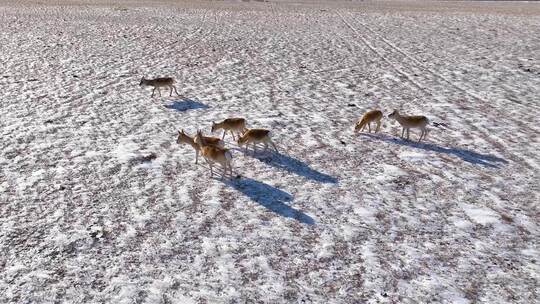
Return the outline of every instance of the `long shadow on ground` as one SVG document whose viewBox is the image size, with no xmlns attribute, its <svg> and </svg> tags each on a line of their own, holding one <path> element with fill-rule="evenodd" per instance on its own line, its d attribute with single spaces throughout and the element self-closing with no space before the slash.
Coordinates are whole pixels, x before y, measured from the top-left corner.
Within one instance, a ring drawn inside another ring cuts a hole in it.
<svg viewBox="0 0 540 304">
<path fill-rule="evenodd" d="M 183 98 L 178 100 L 174 100 L 164 105 L 164 107 L 169 109 L 174 110 L 181 112 L 194 109 L 204 109 L 209 108 L 209 106 L 200 102 L 191 99 L 185 98 Z"/>
<path fill-rule="evenodd" d="M 306 224 L 315 224 L 314 219 L 300 211 L 289 206 L 285 203 L 292 201 L 293 197 L 288 193 L 267 184 L 250 178 L 243 177 L 240 179 L 224 180 L 224 183 L 242 193 L 255 202 L 276 213 L 282 216 L 295 219 Z"/>
<path fill-rule="evenodd" d="M 312 168 L 307 164 L 299 160 L 284 154 L 272 151 L 270 149 L 265 152 L 261 152 L 263 149 L 259 149 L 257 153 L 253 154 L 253 149 L 246 153 L 244 149 L 236 149 L 247 155 L 251 156 L 268 165 L 291 172 L 315 181 L 325 183 L 337 183 L 338 181 L 335 177 L 318 171 Z"/>
<path fill-rule="evenodd" d="M 364 136 L 383 141 L 424 150 L 447 154 L 456 156 L 467 162 L 494 168 L 498 168 L 499 167 L 498 163 L 506 164 L 509 163 L 505 160 L 496 156 L 478 153 L 470 150 L 453 147 L 444 147 L 431 143 L 419 143 L 404 139 L 392 137 L 384 134 L 371 134 L 363 133 Z"/>
</svg>

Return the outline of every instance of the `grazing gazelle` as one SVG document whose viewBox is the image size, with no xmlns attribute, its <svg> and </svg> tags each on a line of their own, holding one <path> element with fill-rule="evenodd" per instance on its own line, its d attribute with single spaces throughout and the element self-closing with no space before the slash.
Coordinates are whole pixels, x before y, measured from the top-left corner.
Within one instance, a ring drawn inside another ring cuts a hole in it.
<svg viewBox="0 0 540 304">
<path fill-rule="evenodd" d="M 356 132 L 364 130 L 367 124 L 370 134 L 371 132 L 371 128 L 370 126 L 371 122 L 376 122 L 377 126 L 375 132 L 375 133 L 379 131 L 383 114 L 381 111 L 377 110 L 374 110 L 366 112 L 361 119 L 359 119 L 355 126 L 355 130 Z"/>
<path fill-rule="evenodd" d="M 205 144 L 202 133 L 199 129 L 196 136 L 194 142 L 198 145 L 202 155 L 210 166 L 211 176 L 213 176 L 213 164 L 218 163 L 222 166 L 223 170 L 223 176 L 226 176 L 228 168 L 229 172 L 232 179 L 232 166 L 231 164 L 232 160 L 232 156 L 231 152 L 227 149 Z"/>
<path fill-rule="evenodd" d="M 153 89 L 151 97 L 153 97 L 156 89 L 157 87 L 159 94 L 160 98 L 161 96 L 161 87 L 168 87 L 170 90 L 170 96 L 172 96 L 173 88 L 175 92 L 179 97 L 179 95 L 175 86 L 174 85 L 175 81 L 173 78 L 169 77 L 164 78 L 146 79 L 143 76 L 139 84 L 142 88 L 142 86 L 151 86 L 155 89 Z"/>
<path fill-rule="evenodd" d="M 429 123 L 428 117 L 422 116 L 403 116 L 399 114 L 398 110 L 394 110 L 388 117 L 397 120 L 402 127 L 403 128 L 401 136 L 403 138 L 405 130 L 407 131 L 407 139 L 409 139 L 409 128 L 416 128 L 421 129 L 422 132 L 418 141 L 419 143 L 423 137 L 425 139 L 427 135 L 427 131 L 426 127 Z"/>
<path fill-rule="evenodd" d="M 198 158 L 200 149 L 199 145 L 195 143 L 194 138 L 186 134 L 183 129 L 180 131 L 178 131 L 178 135 L 177 142 L 178 144 L 183 143 L 184 143 L 188 144 L 192 146 L 196 153 L 196 159 L 195 163 L 197 164 L 198 162 Z M 211 145 L 216 146 L 222 148 L 224 148 L 224 143 L 221 139 L 214 137 L 202 136 L 202 140 L 205 145 Z"/>
<path fill-rule="evenodd" d="M 266 151 L 268 148 L 268 144 L 272 145 L 276 152 L 278 151 L 275 145 L 271 139 L 271 131 L 264 129 L 247 129 L 243 134 L 243 135 L 239 137 L 237 142 L 240 147 L 245 144 L 246 146 L 246 151 L 247 153 L 249 143 L 253 143 L 253 153 L 257 152 L 256 151 L 256 145 L 259 143 L 263 143 Z"/>
<path fill-rule="evenodd" d="M 240 136 L 246 129 L 246 120 L 243 118 L 229 118 L 217 123 L 213 122 L 212 125 L 211 131 L 214 132 L 220 129 L 223 129 L 224 131 L 222 138 L 223 139 L 224 139 L 226 132 L 229 131 L 232 135 L 234 141 L 236 139 L 234 134 L 236 133 Z"/>
</svg>

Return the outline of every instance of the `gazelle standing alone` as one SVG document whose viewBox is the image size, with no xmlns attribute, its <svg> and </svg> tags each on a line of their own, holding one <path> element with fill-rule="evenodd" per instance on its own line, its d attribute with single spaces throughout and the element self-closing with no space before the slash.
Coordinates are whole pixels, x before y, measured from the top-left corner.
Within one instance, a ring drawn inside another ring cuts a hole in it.
<svg viewBox="0 0 540 304">
<path fill-rule="evenodd" d="M 225 136 L 228 130 L 232 135 L 234 141 L 236 139 L 234 134 L 237 133 L 237 135 L 241 135 L 246 129 L 246 120 L 243 118 L 229 118 L 217 123 L 213 122 L 212 126 L 211 131 L 214 132 L 220 129 L 223 129 L 224 131 L 222 138 L 223 140 Z"/>
<path fill-rule="evenodd" d="M 421 129 L 422 132 L 418 141 L 419 143 L 422 138 L 426 139 L 427 131 L 426 127 L 429 123 L 428 117 L 417 115 L 419 116 L 401 116 L 398 110 L 394 110 L 388 117 L 396 120 L 403 128 L 401 136 L 403 138 L 405 130 L 407 131 L 407 139 L 409 139 L 409 128 L 416 128 Z"/>
<path fill-rule="evenodd" d="M 245 144 L 246 146 L 246 152 L 250 143 L 253 143 L 253 148 L 254 154 L 256 151 L 256 145 L 259 143 L 263 143 L 266 151 L 268 149 L 268 145 L 271 144 L 277 153 L 278 152 L 277 148 L 271 139 L 271 131 L 264 129 L 247 129 L 242 136 L 239 137 L 237 142 L 240 147 Z"/>
<path fill-rule="evenodd" d="M 196 153 L 196 159 L 195 164 L 199 163 L 198 162 L 198 158 L 200 149 L 199 145 L 195 143 L 194 138 L 186 134 L 183 129 L 180 131 L 178 131 L 178 135 L 177 142 L 178 144 L 183 143 L 190 144 L 188 145 L 192 146 Z M 221 139 L 214 137 L 203 136 L 202 138 L 203 144 L 215 146 L 220 148 L 224 148 L 224 143 Z"/>
<path fill-rule="evenodd" d="M 232 156 L 231 152 L 227 149 L 205 144 L 203 138 L 202 132 L 199 130 L 196 135 L 194 141 L 199 147 L 202 155 L 210 166 L 211 176 L 213 176 L 213 164 L 218 163 L 222 166 L 223 170 L 223 176 L 227 175 L 227 168 L 229 171 L 231 179 L 232 177 L 232 166 L 231 164 L 232 160 Z"/>
<path fill-rule="evenodd" d="M 172 96 L 173 88 L 175 92 L 179 97 L 179 95 L 175 86 L 174 85 L 175 81 L 173 78 L 169 77 L 164 78 L 146 79 L 143 76 L 139 84 L 141 87 L 146 86 L 150 86 L 154 87 L 151 97 L 154 97 L 154 94 L 157 87 L 159 94 L 160 98 L 161 96 L 161 87 L 168 87 L 170 90 L 170 96 Z"/>
<path fill-rule="evenodd" d="M 361 131 L 363 131 L 367 124 L 370 134 L 371 132 L 371 128 L 370 126 L 371 122 L 375 122 L 377 125 L 375 132 L 375 133 L 379 131 L 383 114 L 381 111 L 377 110 L 373 110 L 365 113 L 360 120 L 359 119 L 355 126 L 355 130 L 356 132 Z"/>
</svg>

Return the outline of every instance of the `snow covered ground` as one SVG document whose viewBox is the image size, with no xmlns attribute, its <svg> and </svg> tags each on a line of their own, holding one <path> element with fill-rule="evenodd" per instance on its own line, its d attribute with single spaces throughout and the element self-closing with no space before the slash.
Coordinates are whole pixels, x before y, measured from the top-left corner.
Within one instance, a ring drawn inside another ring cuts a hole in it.
<svg viewBox="0 0 540 304">
<path fill-rule="evenodd" d="M 8 1 L 0 5 L 0 303 L 533 303 L 539 301 L 540 142 L 540 4 L 459 4 L 377 3 L 317 4 L 248 2 L 176 3 L 135 1 L 33 4 L 29 1 Z M 228 137 L 234 158 L 235 181 L 212 179 L 204 162 L 195 165 L 193 149 L 175 143 L 177 130 L 210 132 L 211 122 L 232 116 L 246 117 L 249 127 L 271 128 L 280 152 L 245 156 Z M 380 134 L 353 134 L 353 123 L 365 110 L 374 108 L 426 115 L 440 127 L 431 127 L 426 143 L 400 140 L 398 123 L 385 118 Z M 150 98 L 150 90 L 137 86 L 141 77 L 174 76 L 182 97 Z"/>
</svg>

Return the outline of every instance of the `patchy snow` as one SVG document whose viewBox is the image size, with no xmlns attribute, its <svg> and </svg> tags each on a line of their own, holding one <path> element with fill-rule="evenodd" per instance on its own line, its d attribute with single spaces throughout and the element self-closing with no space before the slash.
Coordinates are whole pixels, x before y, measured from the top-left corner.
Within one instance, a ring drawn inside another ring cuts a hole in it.
<svg viewBox="0 0 540 304">
<path fill-rule="evenodd" d="M 465 213 L 473 222 L 478 223 L 483 225 L 497 223 L 499 222 L 499 215 L 492 210 L 485 208 L 477 208 L 472 206 L 468 204 L 461 204 L 461 208 L 462 207 Z"/>
<path fill-rule="evenodd" d="M 148 1 L 56 1 L 50 5 L 28 0 L 8 0 L 0 4 L 0 88 L 0 146 L 0 303 L 539 303 L 539 282 L 540 120 L 540 9 L 535 3 L 400 2 L 316 3 Z M 234 180 L 212 179 L 204 159 L 196 165 L 192 147 L 176 144 L 177 130 L 210 132 L 211 123 L 232 116 L 246 117 L 249 127 L 270 128 L 279 152 L 243 153 L 228 135 L 225 140 L 233 155 Z M 401 127 L 386 117 L 394 107 L 408 114 L 425 114 L 433 124 L 426 140 L 417 144 L 418 130 L 411 130 L 411 140 L 400 139 Z M 180 96 L 150 98 L 151 89 L 138 86 L 141 77 L 175 76 Z M 379 134 L 354 134 L 353 125 L 365 110 L 377 108 L 385 113 Z"/>
</svg>

